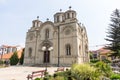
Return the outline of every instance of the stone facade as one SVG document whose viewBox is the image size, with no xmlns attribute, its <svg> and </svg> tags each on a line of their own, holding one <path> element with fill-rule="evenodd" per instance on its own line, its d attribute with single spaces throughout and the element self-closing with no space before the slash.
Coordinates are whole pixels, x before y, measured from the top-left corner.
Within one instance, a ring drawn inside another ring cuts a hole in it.
<svg viewBox="0 0 120 80">
<path fill-rule="evenodd" d="M 35 64 L 39 65 L 43 65 L 47 63 L 47 64 L 51 65 L 68 66 L 69 66 L 74 63 L 80 63 L 89 62 L 88 45 L 88 39 L 86 30 L 84 26 L 79 23 L 76 17 L 77 14 L 76 11 L 70 9 L 65 12 L 59 11 L 61 12 L 57 12 L 54 16 L 54 22 L 48 20 L 48 18 L 46 22 L 41 22 L 37 16 L 37 20 L 34 20 L 32 24 L 33 24 L 31 28 L 28 31 L 26 37 L 25 49 L 24 64 L 31 65 L 35 65 Z"/>
</svg>

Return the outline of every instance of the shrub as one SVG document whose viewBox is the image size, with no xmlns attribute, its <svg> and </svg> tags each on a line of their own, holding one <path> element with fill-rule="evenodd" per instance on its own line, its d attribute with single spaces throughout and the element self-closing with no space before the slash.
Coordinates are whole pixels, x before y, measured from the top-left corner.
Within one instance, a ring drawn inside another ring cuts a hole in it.
<svg viewBox="0 0 120 80">
<path fill-rule="evenodd" d="M 107 63 L 111 63 L 111 61 L 107 59 L 104 59 L 103 62 Z"/>
<path fill-rule="evenodd" d="M 58 78 L 65 78 L 60 80 L 71 80 L 70 78 L 68 79 L 68 78 L 70 75 L 70 70 L 66 70 L 68 71 L 58 72 L 56 72 L 53 76 L 55 80 L 58 80 Z"/>
<path fill-rule="evenodd" d="M 43 80 L 40 78 L 35 78 L 35 80 Z"/>
<path fill-rule="evenodd" d="M 44 74 L 46 76 L 42 79 L 45 80 L 52 80 L 53 77 L 49 74 L 50 73 L 46 71 Z"/>
<path fill-rule="evenodd" d="M 65 80 L 63 76 L 58 76 L 53 80 Z"/>
<path fill-rule="evenodd" d="M 116 79 L 120 79 L 120 74 L 112 74 L 110 78 L 111 80 Z"/>
<path fill-rule="evenodd" d="M 109 77 L 111 76 L 112 72 L 112 71 L 111 67 L 107 64 L 101 61 L 99 63 L 98 61 L 95 65 L 96 69 L 97 67 L 99 72 L 100 71 L 104 76 Z"/>
<path fill-rule="evenodd" d="M 93 63 L 99 62 L 101 60 L 95 59 L 91 59 L 90 62 Z"/>
<path fill-rule="evenodd" d="M 4 64 L 4 61 L 2 60 L 0 60 L 0 65 Z"/>
<path fill-rule="evenodd" d="M 101 74 L 98 70 L 97 72 L 97 68 L 94 67 L 89 65 L 90 64 L 74 64 L 71 69 L 71 73 L 72 77 L 76 80 L 81 80 L 79 79 L 84 80 L 89 80 L 87 79 L 92 80 L 99 80 L 101 75 Z"/>
<path fill-rule="evenodd" d="M 58 76 L 64 76 L 65 74 L 64 70 L 63 72 L 56 72 L 55 75 Z"/>
<path fill-rule="evenodd" d="M 49 80 L 49 77 L 44 77 L 43 80 Z"/>
</svg>

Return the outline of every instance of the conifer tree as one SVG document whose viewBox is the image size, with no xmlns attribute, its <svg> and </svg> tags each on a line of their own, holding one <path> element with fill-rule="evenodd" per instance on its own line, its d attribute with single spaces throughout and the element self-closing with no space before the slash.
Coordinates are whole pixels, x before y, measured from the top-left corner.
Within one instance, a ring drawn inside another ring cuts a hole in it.
<svg viewBox="0 0 120 80">
<path fill-rule="evenodd" d="M 22 65 L 24 61 L 24 49 L 23 49 L 20 60 L 20 64 Z"/>
<path fill-rule="evenodd" d="M 106 40 L 110 42 L 110 44 L 106 47 L 112 51 L 111 57 L 112 56 L 114 56 L 116 59 L 116 57 L 120 57 L 120 12 L 117 8 L 114 12 L 113 10 L 113 14 L 111 16 L 111 24 L 110 22 L 109 26 L 107 34 L 108 33 Z"/>
<path fill-rule="evenodd" d="M 10 59 L 10 64 L 12 65 L 16 65 L 19 61 L 18 55 L 17 52 L 14 52 Z"/>
</svg>

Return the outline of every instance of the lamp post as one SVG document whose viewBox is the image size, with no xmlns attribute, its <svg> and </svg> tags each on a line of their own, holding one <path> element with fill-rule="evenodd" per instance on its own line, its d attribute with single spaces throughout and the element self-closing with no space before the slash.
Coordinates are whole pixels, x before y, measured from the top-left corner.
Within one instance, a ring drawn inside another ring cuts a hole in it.
<svg viewBox="0 0 120 80">
<path fill-rule="evenodd" d="M 60 65 L 60 27 L 58 25 L 58 68 Z"/>
<path fill-rule="evenodd" d="M 45 58 L 46 68 L 45 69 L 47 72 L 47 68 L 48 58 L 49 51 L 53 50 L 53 49 L 52 45 L 50 48 L 48 43 L 47 45 L 46 43 L 46 45 L 42 47 L 42 50 L 46 52 L 46 56 L 44 52 Z"/>
</svg>

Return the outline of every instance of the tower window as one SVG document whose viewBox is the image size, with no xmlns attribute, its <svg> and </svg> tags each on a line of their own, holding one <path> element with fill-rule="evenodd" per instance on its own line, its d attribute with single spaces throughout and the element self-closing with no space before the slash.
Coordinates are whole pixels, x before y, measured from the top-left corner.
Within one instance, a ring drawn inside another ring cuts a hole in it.
<svg viewBox="0 0 120 80">
<path fill-rule="evenodd" d="M 29 48 L 28 50 L 29 54 L 28 52 L 28 57 L 32 57 L 32 48 Z"/>
<path fill-rule="evenodd" d="M 74 13 L 72 13 L 72 18 L 74 18 Z"/>
<path fill-rule="evenodd" d="M 67 13 L 67 17 L 69 20 L 70 16 L 70 15 L 71 14 Z"/>
<path fill-rule="evenodd" d="M 71 48 L 70 44 L 67 44 L 66 47 L 66 55 L 71 55 Z"/>
<path fill-rule="evenodd" d="M 35 27 L 37 27 L 37 22 L 35 22 Z"/>
<path fill-rule="evenodd" d="M 57 22 L 59 22 L 59 16 L 57 16 Z"/>
<path fill-rule="evenodd" d="M 46 29 L 45 32 L 45 37 L 46 39 L 49 38 L 49 29 Z"/>
</svg>

